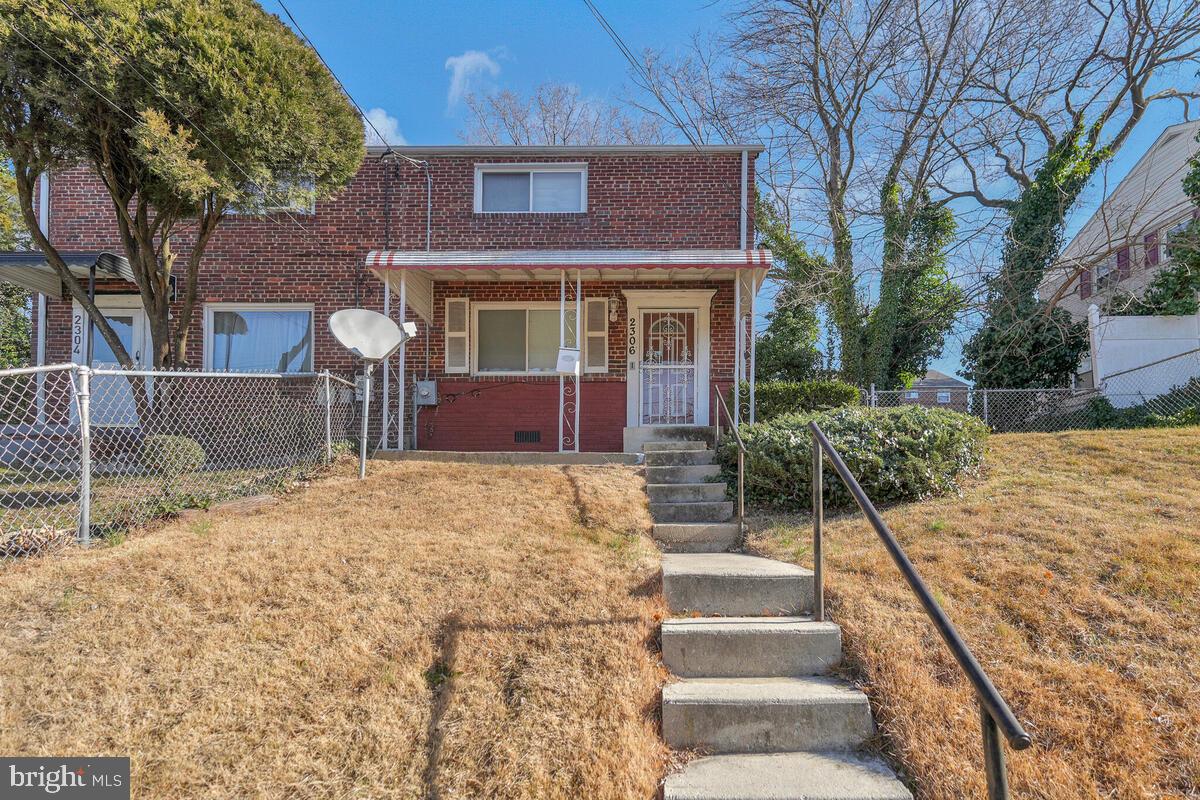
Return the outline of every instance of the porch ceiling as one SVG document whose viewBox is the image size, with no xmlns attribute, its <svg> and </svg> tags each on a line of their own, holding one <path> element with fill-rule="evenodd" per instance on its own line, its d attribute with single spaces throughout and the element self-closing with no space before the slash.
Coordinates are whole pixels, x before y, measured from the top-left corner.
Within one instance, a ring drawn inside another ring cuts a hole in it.
<svg viewBox="0 0 1200 800">
<path fill-rule="evenodd" d="M 395 296 L 399 294 L 398 273 L 404 273 L 408 305 L 426 321 L 431 321 L 433 304 L 433 282 L 438 281 L 558 281 L 564 269 L 573 280 L 577 273 L 584 282 L 609 281 L 648 282 L 652 281 L 691 282 L 742 279 L 743 289 L 757 293 L 772 262 L 770 250 L 683 250 L 661 251 L 630 250 L 568 251 L 539 250 L 533 251 L 370 251 L 365 265 L 378 277 L 389 283 Z"/>
</svg>

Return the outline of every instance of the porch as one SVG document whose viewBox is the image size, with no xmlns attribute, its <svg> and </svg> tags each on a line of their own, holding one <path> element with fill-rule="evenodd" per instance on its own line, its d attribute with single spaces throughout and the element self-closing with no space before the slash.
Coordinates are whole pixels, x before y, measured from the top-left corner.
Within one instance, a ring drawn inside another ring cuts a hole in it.
<svg viewBox="0 0 1200 800">
<path fill-rule="evenodd" d="M 645 436 L 638 431 L 665 426 L 705 426 L 713 424 L 712 392 L 726 390 L 737 378 L 753 383 L 754 348 L 751 319 L 772 256 L 766 250 L 585 251 L 371 251 L 365 265 L 386 285 L 384 311 L 399 322 L 415 313 L 420 335 L 383 371 L 379 445 L 385 450 L 537 452 L 636 452 Z M 752 419 L 754 399 L 740 413 Z"/>
</svg>

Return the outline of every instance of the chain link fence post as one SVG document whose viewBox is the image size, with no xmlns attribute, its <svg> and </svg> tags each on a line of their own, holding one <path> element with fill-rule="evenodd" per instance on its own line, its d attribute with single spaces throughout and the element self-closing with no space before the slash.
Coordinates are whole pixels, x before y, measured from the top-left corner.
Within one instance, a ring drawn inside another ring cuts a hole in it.
<svg viewBox="0 0 1200 800">
<path fill-rule="evenodd" d="M 869 397 L 869 403 L 871 408 L 877 408 L 876 384 L 870 384 Z"/>
<path fill-rule="evenodd" d="M 79 492 L 80 496 L 78 541 L 81 546 L 90 545 L 91 517 L 91 414 L 90 406 L 91 396 L 91 369 L 86 366 L 77 366 L 76 370 L 78 377 L 78 388 L 77 393 L 78 401 L 80 444 L 80 477 Z"/>
<path fill-rule="evenodd" d="M 982 391 L 982 419 L 985 425 L 989 425 L 988 389 L 984 388 Z"/>
<path fill-rule="evenodd" d="M 325 401 L 325 428 L 326 464 L 332 463 L 333 458 L 332 451 L 332 412 L 333 400 L 331 390 L 330 374 L 327 368 L 322 373 L 324 385 Z"/>
</svg>

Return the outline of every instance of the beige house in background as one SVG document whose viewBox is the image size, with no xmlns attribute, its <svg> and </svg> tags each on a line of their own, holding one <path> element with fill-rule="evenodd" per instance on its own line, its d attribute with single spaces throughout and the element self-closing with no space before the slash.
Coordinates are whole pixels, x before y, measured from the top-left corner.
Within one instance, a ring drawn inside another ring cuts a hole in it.
<svg viewBox="0 0 1200 800">
<path fill-rule="evenodd" d="M 1058 263 L 1047 272 L 1038 290 L 1039 298 L 1067 310 L 1074 321 L 1089 321 L 1091 345 L 1089 354 L 1081 361 L 1074 385 L 1090 389 L 1115 369 L 1128 370 L 1150 361 L 1139 361 L 1136 353 L 1143 352 L 1148 359 L 1179 351 L 1176 318 L 1148 317 L 1104 317 L 1100 313 L 1115 297 L 1139 296 L 1156 273 L 1171 263 L 1171 243 L 1200 213 L 1181 186 L 1200 147 L 1195 138 L 1200 131 L 1200 120 L 1168 126 L 1119 184 L 1109 192 L 1097 210 L 1064 249 Z M 1122 342 L 1141 342 L 1132 348 L 1122 344 L 1119 359 L 1103 359 L 1105 335 L 1119 327 Z M 1093 363 L 1100 364 L 1100 376 L 1094 375 Z"/>
</svg>

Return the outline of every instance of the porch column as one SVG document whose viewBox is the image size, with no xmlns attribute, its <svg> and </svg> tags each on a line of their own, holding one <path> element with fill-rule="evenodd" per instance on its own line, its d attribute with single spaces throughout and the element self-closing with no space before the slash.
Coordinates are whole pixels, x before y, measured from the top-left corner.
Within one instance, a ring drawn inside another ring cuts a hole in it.
<svg viewBox="0 0 1200 800">
<path fill-rule="evenodd" d="M 564 405 L 564 377 L 560 372 L 558 376 L 559 390 L 558 421 L 558 435 L 557 444 L 559 452 L 563 452 L 563 416 L 565 412 Z M 566 286 L 565 269 L 560 269 L 560 349 L 565 347 L 565 296 Z"/>
<path fill-rule="evenodd" d="M 389 404 L 390 369 L 389 358 L 383 362 L 382 379 L 382 390 L 380 407 L 381 423 L 381 433 L 379 443 L 379 449 L 388 449 L 388 435 L 390 410 Z M 390 271 L 384 271 L 384 285 L 383 314 L 390 319 L 390 300 L 391 296 L 390 279 Z"/>
<path fill-rule="evenodd" d="M 577 371 L 573 379 L 575 384 L 574 429 L 574 452 L 580 452 L 580 416 L 581 394 L 581 378 L 583 370 L 582 357 L 583 331 L 582 286 L 581 269 L 577 267 L 576 274 L 576 304 L 575 331 L 576 345 L 580 358 L 577 362 Z"/>
<path fill-rule="evenodd" d="M 756 416 L 756 333 L 755 329 L 756 307 L 756 300 L 757 294 L 755 290 L 753 273 L 751 273 L 750 284 L 748 288 L 750 295 L 749 323 L 750 349 L 750 358 L 748 379 L 750 385 L 749 396 L 749 423 L 754 425 Z"/>
<path fill-rule="evenodd" d="M 405 438 L 404 431 L 406 400 L 406 342 L 399 349 L 397 412 L 398 425 L 397 438 L 397 446 L 399 450 L 405 450 Z M 407 299 L 407 271 L 401 271 L 400 278 L 399 313 L 399 320 L 401 327 L 406 321 Z"/>
<path fill-rule="evenodd" d="M 741 274 L 735 271 L 734 284 L 734 308 L 733 319 L 735 331 L 734 344 L 735 350 L 733 384 L 734 389 L 732 393 L 734 425 L 740 425 L 741 414 L 740 395 L 740 385 L 742 373 L 743 341 L 743 332 L 741 322 Z"/>
</svg>

